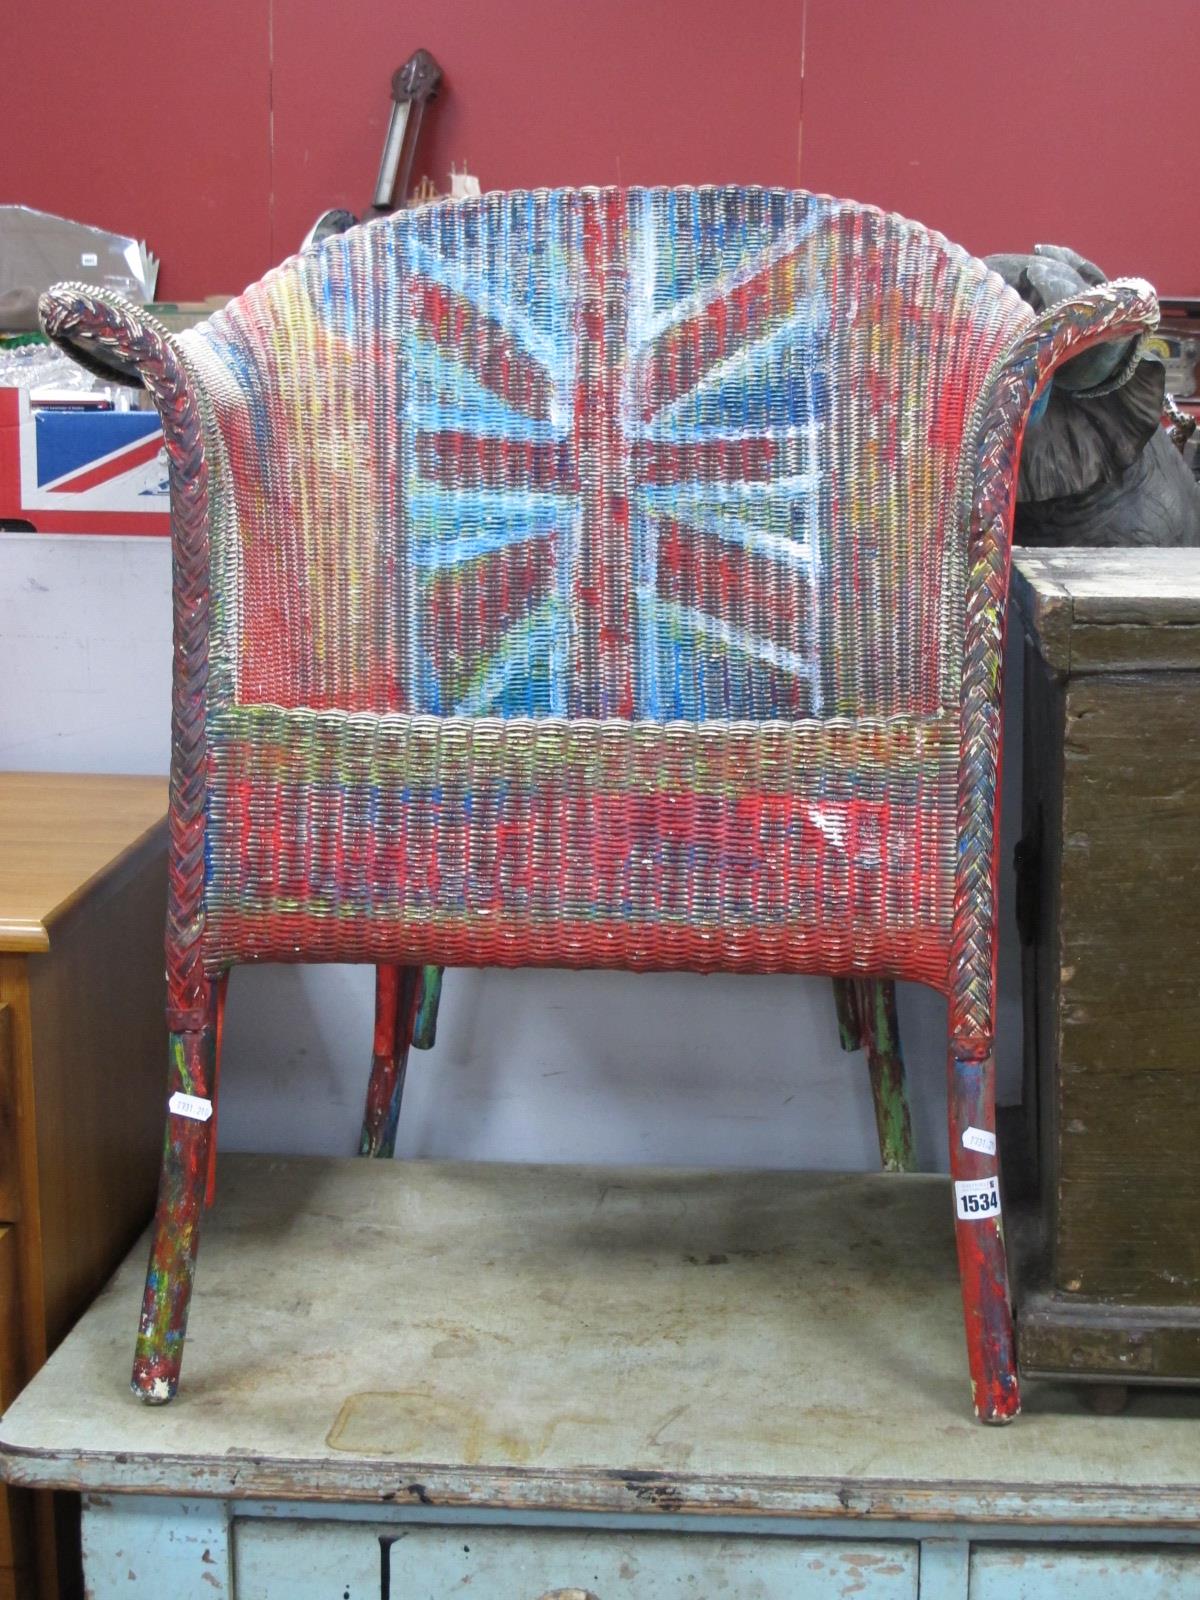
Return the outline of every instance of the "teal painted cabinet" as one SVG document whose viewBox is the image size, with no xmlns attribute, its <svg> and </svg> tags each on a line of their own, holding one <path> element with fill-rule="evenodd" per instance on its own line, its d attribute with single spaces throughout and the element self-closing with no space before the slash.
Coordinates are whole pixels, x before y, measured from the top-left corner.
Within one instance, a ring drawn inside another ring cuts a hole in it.
<svg viewBox="0 0 1200 1600">
<path fill-rule="evenodd" d="M 979 1430 L 962 1406 L 961 1328 L 950 1183 L 939 1177 L 378 1163 L 236 1157 L 223 1164 L 192 1309 L 189 1385 L 170 1407 L 145 1408 L 126 1390 L 129 1316 L 140 1296 L 145 1252 L 140 1248 L 0 1423 L 0 1467 L 15 1484 L 80 1490 L 88 1600 L 727 1600 L 1149 1600 L 1200 1600 L 1200 1393 L 1136 1392 L 1125 1416 L 1094 1416 L 1072 1387 L 1034 1381 L 1025 1415 L 1008 1430 Z"/>
<path fill-rule="evenodd" d="M 834 1525 L 806 1529 L 791 1522 L 773 1532 L 731 1534 L 715 1530 L 719 1519 L 696 1519 L 690 1528 L 658 1531 L 653 1517 L 609 1521 L 564 1528 L 552 1513 L 514 1526 L 363 1515 L 367 1508 L 312 1514 L 312 1506 L 97 1496 L 85 1502 L 85 1561 L 93 1600 L 331 1600 L 729 1600 L 1125 1600 L 1200 1600 L 1200 1543 L 1169 1539 L 1131 1544 L 1094 1529 L 1030 1529 L 999 1542 L 961 1528 L 957 1537 L 900 1525 L 882 1526 L 866 1538 Z"/>
</svg>

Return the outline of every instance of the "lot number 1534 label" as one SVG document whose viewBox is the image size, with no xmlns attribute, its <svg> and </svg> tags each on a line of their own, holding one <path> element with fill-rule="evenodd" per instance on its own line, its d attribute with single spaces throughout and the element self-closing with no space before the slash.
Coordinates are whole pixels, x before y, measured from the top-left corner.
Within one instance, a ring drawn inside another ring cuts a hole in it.
<svg viewBox="0 0 1200 1600">
<path fill-rule="evenodd" d="M 970 1221 L 979 1220 L 998 1215 L 1000 1210 L 1000 1198 L 997 1178 L 994 1176 L 982 1179 L 954 1182 L 957 1218 Z"/>
</svg>

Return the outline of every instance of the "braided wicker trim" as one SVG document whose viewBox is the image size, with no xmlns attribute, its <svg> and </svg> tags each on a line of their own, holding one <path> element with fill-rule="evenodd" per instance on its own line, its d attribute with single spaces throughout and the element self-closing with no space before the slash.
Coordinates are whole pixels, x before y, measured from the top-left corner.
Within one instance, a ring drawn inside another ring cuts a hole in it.
<svg viewBox="0 0 1200 1600">
<path fill-rule="evenodd" d="M 42 296 L 38 312 L 48 337 L 95 370 L 128 377 L 132 368 L 152 396 L 161 417 L 168 460 L 172 516 L 175 667 L 173 677 L 169 835 L 170 839 L 166 946 L 169 1027 L 176 1032 L 202 1027 L 206 1017 L 209 982 L 203 968 L 206 710 L 209 616 L 209 472 L 197 389 L 183 355 L 169 333 L 149 315 L 115 295 L 83 284 L 61 284 Z"/>
<path fill-rule="evenodd" d="M 1128 338 L 1153 328 L 1158 320 L 1157 298 L 1149 284 L 1133 279 L 1109 283 L 1058 304 L 1041 315 L 1014 341 L 973 413 L 966 435 L 964 466 L 973 472 L 963 487 L 970 496 L 958 813 L 959 851 L 951 964 L 950 1024 L 954 1053 L 961 1059 L 982 1059 L 992 1050 L 997 950 L 998 814 L 1001 720 L 1001 678 L 1010 564 L 1013 503 L 1024 427 L 1034 397 L 1056 366 L 1097 342 Z"/>
</svg>

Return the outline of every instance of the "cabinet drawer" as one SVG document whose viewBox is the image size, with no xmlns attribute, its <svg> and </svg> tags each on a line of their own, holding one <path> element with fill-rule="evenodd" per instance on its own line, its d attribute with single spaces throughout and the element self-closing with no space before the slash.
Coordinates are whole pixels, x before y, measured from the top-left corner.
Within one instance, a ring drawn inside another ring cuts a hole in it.
<svg viewBox="0 0 1200 1600">
<path fill-rule="evenodd" d="M 851 1593 L 859 1600 L 916 1600 L 920 1557 L 915 1542 L 894 1543 L 773 1537 L 729 1537 L 700 1533 L 573 1531 L 422 1525 L 402 1529 L 341 1522 L 287 1523 L 245 1518 L 235 1523 L 236 1600 L 306 1600 L 335 1595 L 340 1600 L 444 1600 L 468 1593 L 472 1600 L 539 1600 L 558 1591 L 605 1600 L 778 1600 L 833 1600 Z"/>
<path fill-rule="evenodd" d="M 1117 1600 L 1126 1593 L 1140 1600 L 1200 1600 L 1200 1548 L 1180 1546 L 1086 1546 L 982 1545 L 973 1546 L 970 1562 L 970 1600 L 1046 1600 L 1050 1596 L 1068 1597 L 1072 1600 Z"/>
</svg>

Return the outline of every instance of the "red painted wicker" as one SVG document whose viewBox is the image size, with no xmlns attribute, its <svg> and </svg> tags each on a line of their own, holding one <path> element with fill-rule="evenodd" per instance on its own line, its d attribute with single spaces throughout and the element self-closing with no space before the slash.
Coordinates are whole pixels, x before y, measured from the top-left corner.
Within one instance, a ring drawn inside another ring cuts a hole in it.
<svg viewBox="0 0 1200 1600">
<path fill-rule="evenodd" d="M 1024 417 L 1055 364 L 1090 343 L 1154 325 L 1154 293 L 1141 282 L 1108 284 L 1037 318 L 982 265 L 919 226 L 848 203 L 779 190 L 545 191 L 436 206 L 357 229 L 287 263 L 202 327 L 173 341 L 145 314 L 79 285 L 53 290 L 42 307 L 48 333 L 86 358 L 137 372 L 160 405 L 170 460 L 177 558 L 169 968 L 174 1103 L 134 1382 L 147 1399 L 168 1399 L 177 1382 L 212 1123 L 186 1113 L 215 1094 L 216 982 L 234 963 L 255 960 L 371 961 L 380 967 L 376 1046 L 380 1085 L 396 1080 L 421 1001 L 413 967 L 496 963 L 801 972 L 919 979 L 950 997 L 952 1157 L 972 1382 L 980 1416 L 1004 1421 L 1019 1409 L 995 1162 L 966 1131 L 991 1132 L 1000 679 L 1012 498 Z"/>
</svg>

